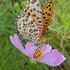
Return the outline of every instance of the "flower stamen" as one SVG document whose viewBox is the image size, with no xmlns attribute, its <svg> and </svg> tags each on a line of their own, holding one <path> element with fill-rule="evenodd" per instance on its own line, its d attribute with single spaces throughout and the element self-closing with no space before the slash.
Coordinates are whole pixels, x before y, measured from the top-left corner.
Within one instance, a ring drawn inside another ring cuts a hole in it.
<svg viewBox="0 0 70 70">
<path fill-rule="evenodd" d="M 38 58 L 42 55 L 42 53 L 39 48 L 37 48 L 34 53 L 33 56 L 33 57 L 37 59 Z"/>
</svg>

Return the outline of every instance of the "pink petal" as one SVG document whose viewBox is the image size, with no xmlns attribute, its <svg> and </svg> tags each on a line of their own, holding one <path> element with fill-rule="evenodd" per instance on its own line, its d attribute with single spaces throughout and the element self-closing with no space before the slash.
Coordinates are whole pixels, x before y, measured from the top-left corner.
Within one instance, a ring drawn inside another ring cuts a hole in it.
<svg viewBox="0 0 70 70">
<path fill-rule="evenodd" d="M 51 52 L 52 48 L 49 44 L 44 44 L 41 48 L 40 46 L 41 53 L 42 51 L 42 56 L 44 56 L 46 54 Z"/>
<path fill-rule="evenodd" d="M 28 50 L 34 46 L 29 42 L 27 42 L 25 46 L 26 50 Z"/>
<path fill-rule="evenodd" d="M 26 46 L 25 44 L 26 52 L 27 52 L 29 57 L 33 59 L 33 55 L 35 50 L 36 50 L 36 46 L 33 45 L 29 42 L 27 42 Z"/>
<path fill-rule="evenodd" d="M 57 66 L 61 64 L 65 59 L 62 54 L 59 54 L 61 53 L 57 50 L 56 49 L 52 50 L 52 52 L 45 55 L 39 59 L 38 60 L 38 61 L 46 64 L 50 66 Z"/>
<path fill-rule="evenodd" d="M 12 44 L 23 53 L 26 54 L 25 49 L 22 44 L 17 34 L 14 34 L 14 37 L 13 35 L 9 37 Z"/>
<path fill-rule="evenodd" d="M 53 63 L 54 66 L 58 66 L 66 60 L 66 58 L 62 55 L 61 54 L 60 58 L 58 58 L 56 62 Z"/>
</svg>

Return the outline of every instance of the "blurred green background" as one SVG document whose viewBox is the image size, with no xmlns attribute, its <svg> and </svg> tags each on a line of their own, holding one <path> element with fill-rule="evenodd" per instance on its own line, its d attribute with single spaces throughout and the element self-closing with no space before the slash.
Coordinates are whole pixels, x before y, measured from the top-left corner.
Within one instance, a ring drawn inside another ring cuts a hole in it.
<svg viewBox="0 0 70 70">
<path fill-rule="evenodd" d="M 20 52 L 10 43 L 9 39 L 9 35 L 11 35 L 17 32 L 16 31 L 13 21 L 14 22 L 15 17 L 19 14 L 17 13 L 20 13 L 22 9 L 23 9 L 27 6 L 26 5 L 27 0 L 0 0 L 0 70 L 70 70 L 70 0 L 52 0 L 53 2 L 53 13 L 52 18 L 49 24 L 48 29 L 49 29 L 47 33 L 46 32 L 47 36 L 47 39 L 46 43 L 48 43 L 52 45 L 54 49 L 55 48 L 56 48 L 60 50 L 62 54 L 64 54 L 67 59 L 66 60 L 64 63 L 57 67 L 50 67 L 44 64 L 40 63 L 33 63 L 30 61 L 29 60 L 27 57 Z M 42 5 L 43 6 L 46 1 L 47 0 L 40 0 Z M 24 40 L 23 43 L 25 42 Z"/>
</svg>

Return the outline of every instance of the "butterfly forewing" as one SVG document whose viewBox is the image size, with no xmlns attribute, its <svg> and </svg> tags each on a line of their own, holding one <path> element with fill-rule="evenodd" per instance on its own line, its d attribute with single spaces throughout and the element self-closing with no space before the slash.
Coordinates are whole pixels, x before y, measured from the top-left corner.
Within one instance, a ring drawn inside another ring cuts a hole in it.
<svg viewBox="0 0 70 70">
<path fill-rule="evenodd" d="M 39 36 L 39 31 L 37 26 L 34 21 L 33 21 L 31 16 L 27 13 L 23 11 L 22 10 L 21 15 L 18 16 L 16 24 L 17 24 L 17 29 L 22 35 L 22 36 L 26 39 L 34 41 L 32 40 Z M 23 15 L 25 16 L 22 16 Z M 35 35 L 36 35 L 36 36 L 35 37 Z"/>
<path fill-rule="evenodd" d="M 29 3 L 28 8 L 30 9 L 25 12 L 29 13 L 30 11 L 30 14 L 33 20 L 37 26 L 40 32 L 41 32 L 42 26 L 43 26 L 42 21 L 42 13 L 41 6 L 39 0 L 29 0 Z M 27 12 L 27 11 L 28 11 L 29 12 Z"/>
<path fill-rule="evenodd" d="M 42 34 L 40 35 L 44 36 L 48 28 L 48 24 L 51 18 L 52 14 L 53 7 L 52 2 L 53 1 L 49 0 L 48 1 L 43 10 L 43 25 Z"/>
</svg>

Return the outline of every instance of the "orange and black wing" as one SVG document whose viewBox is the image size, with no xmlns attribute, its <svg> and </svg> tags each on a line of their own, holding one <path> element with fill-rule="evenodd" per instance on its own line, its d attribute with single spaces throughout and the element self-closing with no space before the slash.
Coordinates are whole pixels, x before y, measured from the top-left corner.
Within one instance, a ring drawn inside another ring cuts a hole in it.
<svg viewBox="0 0 70 70">
<path fill-rule="evenodd" d="M 41 36 L 43 37 L 45 34 L 48 28 L 48 24 L 51 18 L 53 9 L 53 5 L 51 0 L 48 0 L 48 1 L 46 5 L 43 10 L 43 25 L 42 32 Z"/>
</svg>

